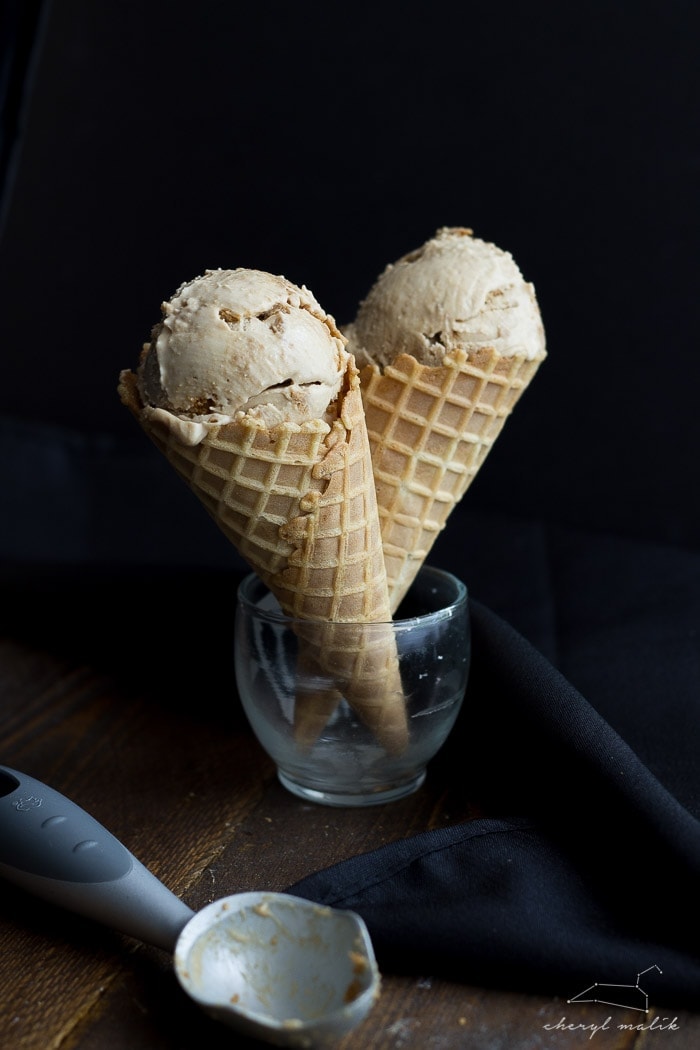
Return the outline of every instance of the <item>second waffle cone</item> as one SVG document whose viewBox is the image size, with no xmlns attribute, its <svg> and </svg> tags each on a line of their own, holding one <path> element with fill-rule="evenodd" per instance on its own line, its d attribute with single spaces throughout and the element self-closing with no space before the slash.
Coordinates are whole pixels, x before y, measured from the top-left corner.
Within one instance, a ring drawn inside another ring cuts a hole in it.
<svg viewBox="0 0 700 1050">
<path fill-rule="evenodd" d="M 530 360 L 523 355 L 503 356 L 491 347 L 474 351 L 458 349 L 446 353 L 442 366 L 422 365 L 414 356 L 403 353 L 382 370 L 372 363 L 360 369 L 361 386 L 371 452 L 392 613 L 397 609 L 453 509 L 467 491 L 519 397 L 531 381 L 546 353 Z"/>
</svg>

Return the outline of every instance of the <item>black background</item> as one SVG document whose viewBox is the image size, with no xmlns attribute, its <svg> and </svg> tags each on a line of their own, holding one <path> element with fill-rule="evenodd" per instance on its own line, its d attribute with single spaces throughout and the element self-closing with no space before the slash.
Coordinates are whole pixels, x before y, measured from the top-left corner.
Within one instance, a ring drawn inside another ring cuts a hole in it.
<svg viewBox="0 0 700 1050">
<path fill-rule="evenodd" d="M 560 3 L 389 2 L 330 4 L 57 0 L 42 4 L 9 4 L 6 24 L 18 26 L 14 93 L 5 91 L 3 223 L 0 244 L 0 415 L 21 433 L 97 443 L 147 459 L 153 452 L 116 396 L 117 372 L 134 364 L 165 297 L 207 267 L 258 266 L 307 285 L 342 326 L 385 264 L 421 244 L 441 225 L 464 225 L 511 252 L 538 292 L 550 354 L 467 496 L 468 507 L 518 516 L 543 515 L 584 526 L 695 545 L 700 538 L 700 511 L 695 493 L 700 432 L 698 404 L 698 44 L 693 1 Z"/>
</svg>

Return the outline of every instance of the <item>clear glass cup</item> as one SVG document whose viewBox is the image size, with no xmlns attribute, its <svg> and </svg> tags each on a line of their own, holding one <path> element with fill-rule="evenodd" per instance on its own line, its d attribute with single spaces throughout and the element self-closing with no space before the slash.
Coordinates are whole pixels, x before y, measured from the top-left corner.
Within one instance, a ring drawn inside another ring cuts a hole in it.
<svg viewBox="0 0 700 1050">
<path fill-rule="evenodd" d="M 462 581 L 445 571 L 423 565 L 392 623 L 358 624 L 316 623 L 286 616 L 258 575 L 248 575 L 239 586 L 235 630 L 235 663 L 238 692 L 247 717 L 260 744 L 276 764 L 279 780 L 289 791 L 305 800 L 335 806 L 367 806 L 399 799 L 417 790 L 425 780 L 427 764 L 445 741 L 456 720 L 467 686 L 471 653 L 467 589 Z"/>
</svg>

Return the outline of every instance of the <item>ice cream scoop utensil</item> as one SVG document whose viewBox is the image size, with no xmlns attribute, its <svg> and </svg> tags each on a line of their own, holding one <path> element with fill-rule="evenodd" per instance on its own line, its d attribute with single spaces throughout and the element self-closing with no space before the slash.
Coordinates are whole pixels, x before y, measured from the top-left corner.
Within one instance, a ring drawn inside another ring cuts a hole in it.
<svg viewBox="0 0 700 1050">
<path fill-rule="evenodd" d="M 36 779 L 0 765 L 0 875 L 40 897 L 138 939 L 174 953 L 175 972 L 181 986 L 209 1015 L 247 1034 L 277 1045 L 312 1047 L 340 1036 L 364 1019 L 379 994 L 379 976 L 369 935 L 361 918 L 351 912 L 332 909 L 283 893 L 257 892 L 237 894 L 215 901 L 196 913 L 170 891 L 105 828 L 74 803 Z"/>
</svg>

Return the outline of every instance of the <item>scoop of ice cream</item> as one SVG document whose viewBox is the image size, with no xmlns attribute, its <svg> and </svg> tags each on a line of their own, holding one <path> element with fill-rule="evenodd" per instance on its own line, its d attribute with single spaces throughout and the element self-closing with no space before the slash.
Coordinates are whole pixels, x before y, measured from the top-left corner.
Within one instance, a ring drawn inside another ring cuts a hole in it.
<svg viewBox="0 0 700 1050">
<path fill-rule="evenodd" d="M 373 362 L 382 368 L 403 352 L 430 366 L 441 365 L 446 352 L 461 348 L 470 353 L 490 346 L 503 356 L 522 355 L 530 359 L 542 356 L 545 350 L 545 335 L 533 285 L 525 281 L 511 254 L 489 243 L 474 237 L 470 229 L 459 227 L 444 227 L 421 247 L 386 267 L 360 306 L 354 323 L 344 329 L 350 351 L 361 365 Z"/>
<path fill-rule="evenodd" d="M 338 393 L 348 360 L 344 339 L 331 316 L 325 313 L 309 290 L 291 283 L 286 278 L 255 270 L 240 268 L 232 270 L 210 270 L 179 288 L 171 299 L 161 305 L 162 321 L 153 328 L 150 343 L 145 344 L 138 371 L 139 393 L 144 404 L 189 420 L 218 423 L 249 413 L 269 425 L 282 421 L 298 422 L 321 417 Z"/>
</svg>

